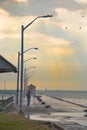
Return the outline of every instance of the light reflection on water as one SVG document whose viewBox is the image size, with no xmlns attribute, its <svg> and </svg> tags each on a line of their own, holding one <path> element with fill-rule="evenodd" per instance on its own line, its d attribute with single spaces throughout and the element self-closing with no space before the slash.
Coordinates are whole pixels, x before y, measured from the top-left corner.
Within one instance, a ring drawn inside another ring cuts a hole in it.
<svg viewBox="0 0 87 130">
<path fill-rule="evenodd" d="M 34 114 L 34 113 L 31 115 L 26 115 L 25 117 L 32 120 L 46 121 L 57 122 L 69 122 L 67 123 L 74 122 L 80 124 L 80 125 L 87 126 L 87 116 L 84 116 L 87 114 L 84 112 L 80 112 L 82 111 L 78 112 L 80 111 L 76 112 L 51 112 L 48 114 L 38 114 L 40 113 Z"/>
<path fill-rule="evenodd" d="M 66 121 L 72 122 L 75 122 L 83 126 L 87 126 L 87 119 L 86 118 L 82 119 L 78 118 L 72 118 Z"/>
<path fill-rule="evenodd" d="M 74 113 L 70 112 L 65 113 L 67 112 L 58 112 L 60 113 L 56 112 L 58 113 L 51 113 L 51 115 L 57 116 L 70 117 L 83 117 L 84 113 L 82 112 L 72 112 Z"/>
<path fill-rule="evenodd" d="M 47 121 L 60 122 L 58 121 L 62 120 L 62 117 L 56 117 L 56 119 L 54 115 L 54 117 L 50 117 L 50 116 L 43 114 L 39 114 L 41 115 L 30 115 L 30 119 L 34 120 Z"/>
<path fill-rule="evenodd" d="M 67 120 L 68 122 L 68 119 L 73 121 L 74 123 L 74 119 L 80 119 L 81 117 L 82 121 L 84 117 L 84 113 L 77 113 L 67 112 L 69 113 L 65 112 L 53 112 L 49 114 L 37 114 L 29 115 L 29 118 L 33 120 L 37 120 L 46 121 L 51 121 L 55 122 L 56 121 L 57 122 Z M 86 123 L 87 125 L 87 120 Z M 86 119 L 86 118 L 85 117 L 85 119 Z M 81 120 L 80 121 L 81 123 Z"/>
</svg>

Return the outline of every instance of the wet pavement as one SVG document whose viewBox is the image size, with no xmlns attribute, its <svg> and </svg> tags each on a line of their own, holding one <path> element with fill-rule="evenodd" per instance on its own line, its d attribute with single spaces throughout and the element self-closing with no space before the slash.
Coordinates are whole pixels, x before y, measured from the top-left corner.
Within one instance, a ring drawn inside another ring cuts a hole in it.
<svg viewBox="0 0 87 130">
<path fill-rule="evenodd" d="M 85 108 L 74 104 L 67 103 L 63 101 L 61 101 L 57 99 L 51 98 L 44 95 L 41 96 L 41 101 L 39 101 L 35 98 L 36 99 L 32 98 L 31 101 L 30 107 L 28 107 L 26 106 L 27 102 L 26 104 L 26 99 L 24 99 L 23 104 L 23 108 L 25 115 L 25 117 L 32 120 L 36 120 L 50 122 L 56 123 L 56 125 L 61 126 L 67 130 L 87 130 L 87 117 L 85 115 L 86 113 L 84 112 Z M 45 103 L 42 103 L 43 102 Z"/>
</svg>

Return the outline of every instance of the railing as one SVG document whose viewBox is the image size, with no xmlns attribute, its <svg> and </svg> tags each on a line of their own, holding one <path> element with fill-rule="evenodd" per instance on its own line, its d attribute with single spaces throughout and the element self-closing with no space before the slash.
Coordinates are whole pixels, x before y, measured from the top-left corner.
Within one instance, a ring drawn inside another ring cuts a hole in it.
<svg viewBox="0 0 87 130">
<path fill-rule="evenodd" d="M 5 98 L 2 94 L 0 101 L 0 111 L 8 109 L 13 103 L 14 101 L 14 96 L 6 97 Z"/>
</svg>

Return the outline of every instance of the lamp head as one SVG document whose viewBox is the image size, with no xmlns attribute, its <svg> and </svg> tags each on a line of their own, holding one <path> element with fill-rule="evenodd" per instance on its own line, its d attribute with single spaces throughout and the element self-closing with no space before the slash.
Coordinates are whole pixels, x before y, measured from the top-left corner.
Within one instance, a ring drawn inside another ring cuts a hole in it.
<svg viewBox="0 0 87 130">
<path fill-rule="evenodd" d="M 53 17 L 53 15 L 44 15 L 46 16 L 41 16 L 44 18 Z"/>
<path fill-rule="evenodd" d="M 38 50 L 38 48 L 33 48 L 36 50 Z"/>
</svg>

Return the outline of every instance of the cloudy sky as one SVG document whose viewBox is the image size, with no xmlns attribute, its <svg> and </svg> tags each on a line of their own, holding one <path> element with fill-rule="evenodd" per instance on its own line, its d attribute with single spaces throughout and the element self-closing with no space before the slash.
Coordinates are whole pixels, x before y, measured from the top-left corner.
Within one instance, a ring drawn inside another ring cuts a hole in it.
<svg viewBox="0 0 87 130">
<path fill-rule="evenodd" d="M 30 26 L 24 31 L 24 50 L 28 49 L 29 48 L 37 47 L 40 49 L 37 51 L 32 49 L 24 54 L 24 60 L 25 60 L 32 57 L 37 57 L 37 60 L 32 59 L 25 63 L 24 62 L 24 67 L 28 68 L 31 67 L 35 66 L 37 68 L 32 68 L 26 73 L 29 73 L 29 83 L 31 83 L 37 86 L 37 89 L 43 89 L 48 88 L 46 89 L 73 90 L 87 90 L 87 86 L 86 88 L 87 82 L 87 49 L 87 0 L 0 0 L 0 54 L 8 60 L 17 67 L 17 59 L 18 51 L 20 51 L 21 45 L 21 25 L 25 26 L 38 16 L 42 16 L 44 15 L 51 14 L 54 16 L 51 18 L 40 18 L 38 19 Z M 12 73 L 7 73 L 9 74 L 0 74 L 0 89 L 16 89 L 16 74 Z M 35 75 L 31 75 L 31 71 L 35 71 Z"/>
</svg>

